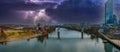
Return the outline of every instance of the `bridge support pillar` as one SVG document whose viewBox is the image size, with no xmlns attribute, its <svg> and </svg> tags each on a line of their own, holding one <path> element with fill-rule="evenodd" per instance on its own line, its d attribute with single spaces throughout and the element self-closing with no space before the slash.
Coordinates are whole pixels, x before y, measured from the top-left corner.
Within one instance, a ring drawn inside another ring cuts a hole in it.
<svg viewBox="0 0 120 52">
<path fill-rule="evenodd" d="M 60 32 L 58 30 L 58 39 L 60 39 Z"/>
<path fill-rule="evenodd" d="M 58 33 L 57 31 L 58 39 L 60 39 L 60 28 L 57 29 Z"/>
<path fill-rule="evenodd" d="M 81 36 L 82 40 L 84 37 L 83 36 L 84 32 L 81 32 Z"/>
<path fill-rule="evenodd" d="M 82 28 L 81 35 L 82 40 L 84 37 L 84 28 Z"/>
</svg>

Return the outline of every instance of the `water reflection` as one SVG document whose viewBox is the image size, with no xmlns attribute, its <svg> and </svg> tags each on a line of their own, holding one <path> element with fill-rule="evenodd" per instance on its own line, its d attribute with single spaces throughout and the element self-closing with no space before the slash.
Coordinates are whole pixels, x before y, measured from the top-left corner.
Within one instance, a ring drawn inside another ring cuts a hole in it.
<svg viewBox="0 0 120 52">
<path fill-rule="evenodd" d="M 55 32 L 49 34 L 49 38 L 62 38 L 60 39 L 65 38 L 82 38 L 81 33 L 81 32 L 70 30 L 62 28 L 56 28 Z M 83 35 L 83 38 L 87 38 L 91 36 L 85 33 L 84 34 L 86 35 Z"/>
<path fill-rule="evenodd" d="M 0 45 L 7 45 L 7 42 L 0 42 Z"/>
<path fill-rule="evenodd" d="M 108 43 L 104 43 L 105 48 L 105 52 L 120 52 L 120 50 L 113 46 L 112 44 Z"/>
<path fill-rule="evenodd" d="M 38 37 L 37 38 L 38 42 L 44 43 L 43 42 L 45 38 L 46 37 L 42 37 L 40 36 Z"/>
<path fill-rule="evenodd" d="M 48 35 L 50 36 L 42 36 L 42 37 L 40 36 L 35 38 L 24 40 L 11 42 L 7 42 L 7 45 L 0 45 L 0 51 L 3 52 L 108 52 L 112 51 L 110 52 L 114 51 L 115 52 L 114 50 L 118 50 L 116 51 L 118 52 L 120 51 L 111 44 L 107 43 L 103 43 L 102 39 L 99 38 L 91 35 L 89 35 L 85 33 L 84 34 L 83 39 L 81 39 L 81 32 L 70 30 L 62 28 L 58 29 L 60 30 L 57 29 L 53 32 Z M 61 36 L 59 37 L 58 38 L 58 34 Z M 112 49 L 110 48 L 111 46 L 112 48 Z M 59 32 L 61 33 L 57 33 Z M 91 38 L 92 36 L 92 40 Z"/>
</svg>

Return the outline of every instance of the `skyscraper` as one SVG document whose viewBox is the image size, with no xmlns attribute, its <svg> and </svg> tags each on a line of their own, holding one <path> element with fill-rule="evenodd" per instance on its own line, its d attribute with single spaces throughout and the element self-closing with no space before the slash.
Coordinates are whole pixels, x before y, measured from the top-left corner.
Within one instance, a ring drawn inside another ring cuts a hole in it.
<svg viewBox="0 0 120 52">
<path fill-rule="evenodd" d="M 108 0 L 105 4 L 105 24 L 117 25 L 117 21 L 116 16 L 113 11 L 113 0 Z"/>
</svg>

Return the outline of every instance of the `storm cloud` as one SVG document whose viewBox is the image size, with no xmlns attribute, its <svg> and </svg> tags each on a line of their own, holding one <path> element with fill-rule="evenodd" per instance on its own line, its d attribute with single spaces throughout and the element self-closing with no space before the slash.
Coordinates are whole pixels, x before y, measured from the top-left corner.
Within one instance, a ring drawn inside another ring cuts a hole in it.
<svg viewBox="0 0 120 52">
<path fill-rule="evenodd" d="M 53 23 L 52 20 L 55 22 L 60 23 L 78 23 L 82 22 L 93 23 L 101 23 L 104 19 L 104 8 L 106 7 L 104 7 L 106 0 L 0 0 L 0 7 L 1 5 L 0 12 L 0 23 L 15 23 L 28 24 L 32 24 L 33 22 L 33 18 L 35 17 L 31 16 L 27 16 L 30 17 L 34 17 L 32 18 L 24 19 L 26 16 L 26 12 L 32 11 L 37 12 L 33 14 L 37 14 L 38 11 L 42 9 L 45 9 L 46 11 L 46 15 L 50 17 L 51 20 L 47 22 L 48 21 L 43 20 L 39 20 L 38 23 L 44 22 L 45 23 Z M 120 3 L 118 1 L 120 0 L 115 0 L 115 12 L 119 19 L 120 14 L 119 13 L 120 9 L 119 11 L 120 7 Z"/>
</svg>

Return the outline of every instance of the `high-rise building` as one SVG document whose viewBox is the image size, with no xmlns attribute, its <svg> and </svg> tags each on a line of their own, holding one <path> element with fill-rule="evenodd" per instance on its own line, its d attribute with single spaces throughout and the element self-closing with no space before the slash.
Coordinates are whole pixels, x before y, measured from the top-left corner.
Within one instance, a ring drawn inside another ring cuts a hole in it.
<svg viewBox="0 0 120 52">
<path fill-rule="evenodd" d="M 117 25 L 117 18 L 113 11 L 113 0 L 108 0 L 105 4 L 105 24 Z"/>
<path fill-rule="evenodd" d="M 119 18 L 118 23 L 120 26 L 120 20 Z"/>
</svg>

